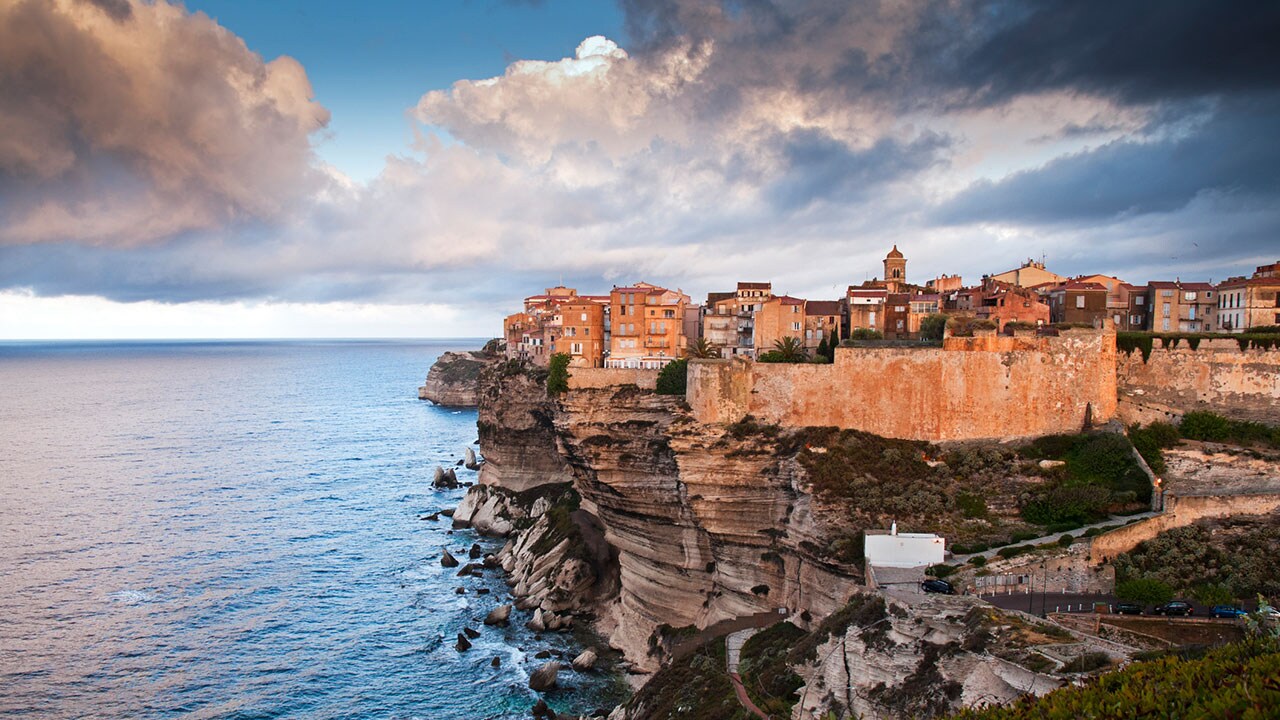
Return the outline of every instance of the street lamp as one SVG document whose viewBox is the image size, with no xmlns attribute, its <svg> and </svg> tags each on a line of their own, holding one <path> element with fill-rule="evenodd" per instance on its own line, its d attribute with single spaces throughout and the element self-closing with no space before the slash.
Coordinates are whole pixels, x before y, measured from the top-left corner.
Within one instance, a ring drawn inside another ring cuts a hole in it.
<svg viewBox="0 0 1280 720">
<path fill-rule="evenodd" d="M 1041 561 L 1042 579 L 1042 608 L 1041 617 L 1043 618 L 1047 616 L 1046 608 L 1047 598 L 1047 561 Z"/>
</svg>

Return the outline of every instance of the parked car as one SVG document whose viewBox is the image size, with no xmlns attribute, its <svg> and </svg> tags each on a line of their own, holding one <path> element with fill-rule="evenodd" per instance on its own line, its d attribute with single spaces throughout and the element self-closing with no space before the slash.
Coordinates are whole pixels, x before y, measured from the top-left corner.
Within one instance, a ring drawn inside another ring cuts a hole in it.
<svg viewBox="0 0 1280 720">
<path fill-rule="evenodd" d="M 1190 604 L 1184 601 L 1173 601 L 1157 607 L 1153 612 L 1153 614 L 1169 616 L 1190 616 L 1194 614 L 1194 610 Z"/>
<path fill-rule="evenodd" d="M 924 593 L 937 593 L 951 595 L 956 594 L 953 586 L 947 581 L 936 579 L 929 579 L 921 582 L 921 588 Z"/>
<path fill-rule="evenodd" d="M 1114 611 L 1116 614 L 1131 615 L 1143 615 L 1143 606 L 1135 603 L 1119 603 L 1114 606 Z"/>
<path fill-rule="evenodd" d="M 1222 618 L 1233 619 L 1246 616 L 1248 613 L 1237 607 L 1230 605 L 1215 605 L 1212 610 L 1212 617 L 1217 618 Z"/>
</svg>

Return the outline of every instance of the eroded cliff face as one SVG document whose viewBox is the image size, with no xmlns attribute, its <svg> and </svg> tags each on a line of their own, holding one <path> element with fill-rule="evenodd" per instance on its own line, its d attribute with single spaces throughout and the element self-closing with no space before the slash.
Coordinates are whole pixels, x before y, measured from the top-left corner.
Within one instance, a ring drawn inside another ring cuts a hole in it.
<svg viewBox="0 0 1280 720">
<path fill-rule="evenodd" d="M 557 403 L 545 394 L 545 372 L 509 361 L 496 361 L 485 366 L 479 375 L 478 420 L 479 440 L 485 460 L 480 472 L 480 483 L 521 492 L 545 485 L 569 483 L 574 479 L 566 461 L 559 452 L 554 417 L 558 411 Z"/>
<path fill-rule="evenodd" d="M 583 507 L 601 520 L 608 544 L 616 549 L 620 579 L 618 596 L 601 609 L 603 625 L 612 640 L 640 670 L 655 671 L 661 658 L 651 651 L 653 633 L 660 625 L 704 627 L 721 620 L 782 608 L 821 617 L 840 606 L 862 579 L 857 565 L 842 565 L 821 555 L 830 531 L 820 512 L 815 512 L 802 468 L 789 455 L 778 455 L 772 443 L 753 437 L 735 439 L 723 429 L 691 422 L 679 398 L 624 388 L 576 390 L 565 394 L 554 420 L 561 451 L 572 469 Z"/>
</svg>

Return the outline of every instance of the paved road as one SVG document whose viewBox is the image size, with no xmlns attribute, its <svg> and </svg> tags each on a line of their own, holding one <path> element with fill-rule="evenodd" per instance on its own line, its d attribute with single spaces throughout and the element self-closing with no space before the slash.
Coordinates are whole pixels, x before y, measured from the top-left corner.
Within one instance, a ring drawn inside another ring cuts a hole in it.
<svg viewBox="0 0 1280 720">
<path fill-rule="evenodd" d="M 980 595 L 980 598 L 1000 608 L 1019 610 L 1038 615 L 1055 612 L 1074 613 L 1093 613 L 1093 603 L 1107 603 L 1110 609 L 1121 600 L 1112 595 L 1099 595 L 1048 593 L 1016 593 L 1009 594 Z M 1187 600 L 1193 607 L 1193 617 L 1204 618 L 1212 617 L 1212 606 L 1207 606 Z M 1248 603 L 1237 606 L 1250 611 L 1256 608 L 1256 603 Z M 1152 615 L 1150 606 L 1144 609 L 1144 615 Z"/>
<path fill-rule="evenodd" d="M 1138 520 L 1149 518 L 1161 514 L 1157 512 L 1147 512 L 1139 514 L 1122 516 L 1113 516 L 1107 520 L 1092 524 L 1083 526 L 1079 528 L 1012 544 L 1017 545 L 1027 544 L 1036 545 L 1055 541 L 1065 534 L 1078 538 L 1090 529 L 1116 525 L 1123 525 Z M 997 547 L 983 552 L 961 555 L 953 555 L 952 562 L 966 563 L 970 558 L 981 556 L 990 559 L 996 556 L 1001 548 Z"/>
</svg>

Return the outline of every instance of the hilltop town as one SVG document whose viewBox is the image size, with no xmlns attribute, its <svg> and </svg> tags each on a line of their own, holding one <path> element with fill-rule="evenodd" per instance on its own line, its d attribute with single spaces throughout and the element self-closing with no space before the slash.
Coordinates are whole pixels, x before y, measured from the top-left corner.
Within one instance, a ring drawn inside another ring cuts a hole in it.
<svg viewBox="0 0 1280 720">
<path fill-rule="evenodd" d="M 1280 261 L 1257 267 L 1250 276 L 1233 277 L 1218 283 L 1171 280 L 1135 285 L 1107 274 L 1066 277 L 1050 271 L 1042 261 L 1028 260 L 1015 269 L 984 276 L 978 284 L 967 287 L 959 275 L 942 275 L 919 285 L 908 281 L 907 258 L 895 245 L 883 260 L 883 277 L 848 287 L 843 298 L 814 300 L 775 294 L 771 282 L 739 282 L 733 291 L 710 292 L 700 304 L 686 293 L 643 282 L 612 288 L 608 294 L 584 295 L 561 285 L 524 299 L 523 310 L 505 318 L 503 332 L 508 356 L 545 365 L 553 354 L 569 355 L 571 367 L 657 369 L 683 356 L 773 359 L 769 354 L 785 346 L 794 356 L 830 362 L 834 346 L 849 339 L 941 340 L 944 317 L 961 317 L 998 332 L 1059 326 L 1100 326 L 1105 319 L 1117 330 L 1165 333 L 1247 333 L 1257 328 L 1280 325 Z"/>
<path fill-rule="evenodd" d="M 776 293 L 769 282 L 741 282 L 698 303 L 683 291 L 640 282 L 590 296 L 561 285 L 529 298 L 482 351 L 443 355 L 419 395 L 442 405 L 476 405 L 481 475 L 451 516 L 454 527 L 508 538 L 491 564 L 507 573 L 515 611 L 537 630 L 588 622 L 621 656 L 636 693 L 610 718 L 741 717 L 752 700 L 784 717 L 918 717 L 1006 704 L 1067 687 L 1182 645 L 1231 643 L 1256 632 L 1280 633 L 1280 617 L 1264 599 L 1280 596 L 1274 545 L 1280 534 L 1280 261 L 1220 283 L 1157 280 L 1138 286 L 1104 274 L 1064 278 L 1033 259 L 972 286 L 949 274 L 918 285 L 908 281 L 906 256 L 895 246 L 884 259 L 884 277 L 848 287 L 843 298 L 812 300 Z M 762 662 L 789 681 L 773 689 L 760 684 Z M 550 660 L 533 674 L 554 679 L 561 665 Z M 1194 683 L 1173 689 L 1200 703 Z M 743 694 L 729 686 L 739 665 Z"/>
</svg>

